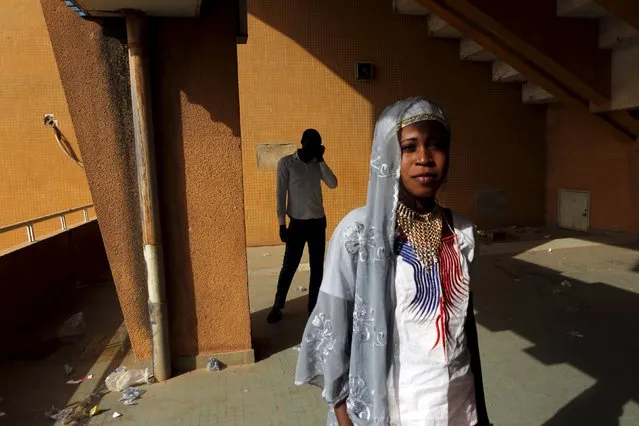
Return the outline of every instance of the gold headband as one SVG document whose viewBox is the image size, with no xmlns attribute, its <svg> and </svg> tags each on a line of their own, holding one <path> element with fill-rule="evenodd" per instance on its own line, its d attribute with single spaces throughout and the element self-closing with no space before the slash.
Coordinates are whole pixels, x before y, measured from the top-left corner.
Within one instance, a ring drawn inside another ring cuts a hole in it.
<svg viewBox="0 0 639 426">
<path fill-rule="evenodd" d="M 401 120 L 398 124 L 398 128 L 401 129 L 407 126 L 420 121 L 426 121 L 430 120 L 439 122 L 447 128 L 448 128 L 448 124 L 446 120 L 440 115 L 431 113 L 424 113 L 420 114 Z"/>
</svg>

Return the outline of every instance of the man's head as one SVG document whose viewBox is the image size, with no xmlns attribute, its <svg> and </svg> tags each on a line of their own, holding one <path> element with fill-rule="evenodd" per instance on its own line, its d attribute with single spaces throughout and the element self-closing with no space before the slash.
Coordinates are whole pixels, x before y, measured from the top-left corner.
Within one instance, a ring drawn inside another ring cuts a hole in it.
<svg viewBox="0 0 639 426">
<path fill-rule="evenodd" d="M 301 143 L 303 149 L 316 150 L 322 143 L 322 139 L 320 134 L 317 130 L 313 129 L 308 129 L 303 132 Z"/>
<path fill-rule="evenodd" d="M 449 130 L 438 121 L 426 120 L 413 123 L 401 129 L 398 134 L 401 150 L 401 160 L 400 173 L 401 183 L 410 195 L 417 198 L 429 198 L 434 197 L 445 179 L 448 172 L 450 140 Z"/>
<path fill-rule="evenodd" d="M 317 130 L 313 129 L 308 129 L 303 132 L 301 143 L 302 145 L 301 153 L 300 157 L 301 157 L 303 161 L 307 162 L 314 158 L 320 158 L 323 154 L 322 139 L 320 134 Z"/>
</svg>

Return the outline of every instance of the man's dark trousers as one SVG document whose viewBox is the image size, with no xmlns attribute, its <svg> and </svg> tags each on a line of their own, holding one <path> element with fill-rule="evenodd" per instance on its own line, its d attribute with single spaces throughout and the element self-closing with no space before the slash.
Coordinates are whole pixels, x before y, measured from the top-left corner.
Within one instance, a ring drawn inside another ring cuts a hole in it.
<svg viewBox="0 0 639 426">
<path fill-rule="evenodd" d="M 323 275 L 323 269 L 326 240 L 326 230 L 327 222 L 325 218 L 304 220 L 291 219 L 288 229 L 284 259 L 278 282 L 277 291 L 275 298 L 274 307 L 281 310 L 285 305 L 286 297 L 295 274 L 298 268 L 303 254 L 304 247 L 308 242 L 310 266 L 310 277 L 308 307 L 309 315 L 316 304 Z"/>
</svg>

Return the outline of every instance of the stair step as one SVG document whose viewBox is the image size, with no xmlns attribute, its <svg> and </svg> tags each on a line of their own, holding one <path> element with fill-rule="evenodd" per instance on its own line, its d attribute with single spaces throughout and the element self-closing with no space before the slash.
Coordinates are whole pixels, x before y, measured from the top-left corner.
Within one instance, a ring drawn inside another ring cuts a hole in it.
<svg viewBox="0 0 639 426">
<path fill-rule="evenodd" d="M 464 60 L 477 61 L 493 61 L 498 58 L 491 52 L 485 49 L 484 47 L 472 40 L 467 38 L 463 38 L 460 43 L 460 59 Z"/>
<path fill-rule="evenodd" d="M 635 39 L 639 38 L 639 30 L 636 29 L 629 24 L 613 15 L 611 15 L 600 20 L 599 27 L 599 48 L 606 49 L 611 49 Z"/>
<path fill-rule="evenodd" d="M 599 5 L 593 0 L 557 0 L 557 15 L 563 17 L 587 18 L 596 19 L 609 15 L 608 11 Z"/>
<path fill-rule="evenodd" d="M 528 104 L 545 104 L 553 102 L 555 100 L 554 96 L 536 84 L 531 82 L 526 82 L 522 87 L 522 99 L 523 103 Z"/>
<path fill-rule="evenodd" d="M 504 62 L 498 60 L 493 62 L 492 67 L 492 80 L 495 82 L 525 82 L 524 76 L 511 66 Z"/>
<path fill-rule="evenodd" d="M 428 10 L 423 6 L 415 0 L 393 0 L 393 9 L 395 13 L 405 14 L 410 15 L 420 15 L 424 16 L 429 14 Z"/>
<path fill-rule="evenodd" d="M 438 16 L 432 14 L 428 16 L 428 26 L 429 34 L 434 37 L 460 39 L 462 36 L 461 32 L 460 32 Z"/>
<path fill-rule="evenodd" d="M 611 99 L 610 110 L 631 109 L 639 107 L 639 41 L 631 44 L 627 44 L 617 48 L 612 51 L 611 75 Z"/>
</svg>

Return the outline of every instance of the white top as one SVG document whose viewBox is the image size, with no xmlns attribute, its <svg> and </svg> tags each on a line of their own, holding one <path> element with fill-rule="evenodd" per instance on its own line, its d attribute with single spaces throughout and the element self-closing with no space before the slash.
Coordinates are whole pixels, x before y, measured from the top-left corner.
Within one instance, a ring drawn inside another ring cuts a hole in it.
<svg viewBox="0 0 639 426">
<path fill-rule="evenodd" d="M 297 152 L 279 159 L 277 173 L 277 212 L 279 225 L 286 225 L 286 215 L 294 219 L 304 220 L 321 218 L 325 215 L 320 181 L 324 181 L 328 188 L 333 189 L 337 187 L 337 178 L 324 161 L 320 163 L 317 159 L 313 159 L 306 163 L 300 159 Z"/>
<path fill-rule="evenodd" d="M 412 247 L 405 240 L 398 239 L 396 248 L 397 262 L 395 285 L 396 293 L 396 305 L 394 319 L 393 359 L 388 379 L 389 408 L 392 426 L 474 426 L 477 422 L 476 404 L 473 377 L 470 367 L 470 356 L 464 330 L 469 298 L 469 260 L 463 256 L 456 239 L 462 236 L 457 233 L 443 239 L 438 261 L 428 270 L 422 265 Z"/>
</svg>

